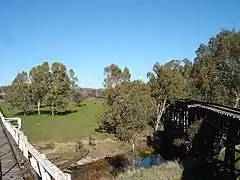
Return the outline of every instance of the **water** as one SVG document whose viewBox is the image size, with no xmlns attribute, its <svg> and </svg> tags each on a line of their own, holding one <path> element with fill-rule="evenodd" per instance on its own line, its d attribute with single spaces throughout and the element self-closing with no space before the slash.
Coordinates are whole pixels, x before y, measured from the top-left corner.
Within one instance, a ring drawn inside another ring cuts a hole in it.
<svg viewBox="0 0 240 180">
<path fill-rule="evenodd" d="M 156 154 L 158 155 L 150 156 L 146 157 L 141 160 L 138 165 L 140 167 L 148 168 L 152 166 L 158 166 L 164 163 L 165 162 L 163 158 L 162 158 L 160 154 Z"/>
<path fill-rule="evenodd" d="M 74 172 L 71 175 L 73 179 L 80 179 L 87 180 L 92 179 L 92 180 L 104 178 L 106 177 L 107 178 L 110 179 L 117 175 L 123 172 L 122 170 L 126 169 L 131 166 L 129 162 L 126 162 L 126 160 L 123 155 L 121 156 L 111 157 L 100 160 L 97 161 L 90 164 L 87 164 L 83 166 L 78 166 L 70 168 L 70 170 Z M 154 155 L 147 155 L 145 154 L 135 167 L 138 168 L 142 167 L 144 168 L 148 168 L 155 165 L 155 166 L 159 166 L 165 162 L 163 158 L 162 158 L 160 154 Z M 109 178 L 109 175 L 113 175 L 111 176 L 113 177 Z"/>
</svg>

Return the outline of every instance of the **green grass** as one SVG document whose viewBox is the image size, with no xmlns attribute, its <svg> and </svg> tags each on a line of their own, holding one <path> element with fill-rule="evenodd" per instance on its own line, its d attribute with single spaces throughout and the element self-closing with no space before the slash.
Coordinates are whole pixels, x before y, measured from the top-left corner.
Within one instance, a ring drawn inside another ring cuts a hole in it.
<svg viewBox="0 0 240 180">
<path fill-rule="evenodd" d="M 66 115 L 54 115 L 56 116 L 48 115 L 43 115 L 37 116 L 39 115 L 20 116 L 16 115 L 18 111 L 8 110 L 9 105 L 5 103 L 1 103 L 0 106 L 4 112 L 7 117 L 15 117 L 17 116 L 22 118 L 22 127 L 24 134 L 28 137 L 30 141 L 34 142 L 45 141 L 51 141 L 66 142 L 74 140 L 78 138 L 83 137 L 94 135 L 101 136 L 101 134 L 94 131 L 97 126 L 97 121 L 101 114 L 103 110 L 103 105 L 101 101 L 95 100 L 87 100 L 82 103 L 87 105 L 80 107 L 75 107 L 71 104 L 68 109 L 76 112 L 71 113 Z M 41 110 L 50 110 L 47 107 Z"/>
<path fill-rule="evenodd" d="M 221 155 L 220 153 L 219 160 L 224 161 L 225 151 L 225 149 L 222 153 Z M 235 153 L 235 159 L 236 159 L 240 157 L 240 153 L 236 152 Z M 239 168 L 240 168 L 240 161 L 236 162 L 235 166 Z"/>
</svg>

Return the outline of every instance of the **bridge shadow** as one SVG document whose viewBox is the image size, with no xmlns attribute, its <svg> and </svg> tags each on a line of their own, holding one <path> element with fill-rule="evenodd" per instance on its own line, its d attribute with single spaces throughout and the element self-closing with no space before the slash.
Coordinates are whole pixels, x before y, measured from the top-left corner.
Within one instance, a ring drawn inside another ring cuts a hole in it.
<svg viewBox="0 0 240 180">
<path fill-rule="evenodd" d="M 185 158 L 186 146 L 184 140 L 186 136 L 182 131 L 177 128 L 176 127 L 174 123 L 171 122 L 166 126 L 164 131 L 159 131 L 155 132 L 152 136 L 148 136 L 147 139 L 147 145 L 152 147 L 156 153 L 158 153 L 166 160 L 178 160 L 180 161 L 184 159 Z"/>
<path fill-rule="evenodd" d="M 219 154 L 221 150 L 222 146 L 219 145 L 221 137 L 221 132 L 213 126 L 206 122 L 207 121 L 202 121 L 197 131 L 194 136 L 190 140 L 188 134 L 184 133 L 181 129 L 177 128 L 174 123 L 168 125 L 166 128 L 167 131 L 160 131 L 155 133 L 152 137 L 150 135 L 148 138 L 148 145 L 153 147 L 157 153 L 160 153 L 162 157 L 166 160 L 178 160 L 179 163 L 182 164 L 183 170 L 181 180 L 207 180 L 211 179 L 223 180 L 230 179 L 229 174 L 223 173 L 223 161 L 219 161 Z"/>
<path fill-rule="evenodd" d="M 191 141 L 191 144 L 187 152 L 185 157 L 182 162 L 183 168 L 182 180 L 187 180 L 214 179 L 221 180 L 230 179 L 229 174 L 224 174 L 222 166 L 223 162 L 219 160 L 220 152 L 223 147 L 221 144 L 221 132 L 215 127 L 210 124 L 206 121 L 202 121 L 199 128 L 197 132 Z"/>
</svg>

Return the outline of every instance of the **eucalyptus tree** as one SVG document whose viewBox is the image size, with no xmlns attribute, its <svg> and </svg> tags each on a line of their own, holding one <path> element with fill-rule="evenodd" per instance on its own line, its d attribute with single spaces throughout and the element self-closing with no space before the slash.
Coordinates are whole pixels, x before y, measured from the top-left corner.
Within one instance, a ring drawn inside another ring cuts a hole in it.
<svg viewBox="0 0 240 180">
<path fill-rule="evenodd" d="M 237 107 L 239 106 L 240 92 L 240 36 L 240 32 L 233 30 L 231 31 L 227 30 L 223 30 L 215 36 L 210 39 L 208 44 L 206 45 L 201 44 L 197 51 L 197 56 L 194 62 L 192 76 L 194 80 L 195 86 L 197 88 L 202 100 L 219 103 L 220 104 L 231 105 Z"/>
<path fill-rule="evenodd" d="M 23 72 L 17 74 L 16 78 L 13 81 L 7 93 L 8 99 L 12 106 L 22 110 L 25 116 L 27 113 L 27 111 L 30 107 L 32 103 L 32 93 L 30 88 L 29 79 L 27 72 L 23 71 Z"/>
<path fill-rule="evenodd" d="M 186 91 L 188 84 L 189 84 L 187 79 L 189 71 L 187 65 L 181 66 L 182 61 L 178 60 L 172 60 L 167 63 L 163 65 L 158 64 L 160 63 L 155 63 L 153 68 L 153 72 L 149 72 L 147 75 L 149 81 L 148 83 L 151 88 L 151 93 L 153 98 L 154 97 L 157 103 L 157 119 L 155 129 L 156 132 L 159 128 L 159 126 L 163 113 L 164 113 L 166 108 L 170 105 L 173 100 L 179 99 L 187 97 L 187 93 L 189 92 Z M 189 63 L 187 60 L 184 64 Z"/>
<path fill-rule="evenodd" d="M 51 67 L 50 76 L 50 87 L 48 92 L 46 95 L 44 100 L 46 105 L 47 105 L 50 107 L 52 115 L 54 115 L 56 111 L 60 111 L 65 110 L 68 105 L 69 93 L 71 89 L 71 83 L 68 74 L 66 66 L 63 64 L 58 62 L 54 62 Z"/>
<path fill-rule="evenodd" d="M 156 105 L 155 99 L 151 97 L 150 87 L 146 84 L 139 80 L 137 81 L 131 81 L 130 79 L 131 75 L 128 69 L 121 70 L 117 65 L 111 65 L 105 69 L 105 73 L 106 101 L 102 118 L 99 124 L 101 130 L 110 133 L 114 134 L 119 140 L 128 142 L 132 144 L 134 149 L 135 140 L 139 133 L 143 132 L 143 130 L 147 127 L 149 122 L 155 117 L 155 113 Z"/>
<path fill-rule="evenodd" d="M 50 89 L 50 73 L 49 64 L 46 62 L 43 63 L 43 64 L 36 66 L 32 68 L 29 74 L 30 78 L 31 85 L 30 87 L 34 95 L 34 103 L 37 104 L 38 110 L 38 115 L 40 115 L 41 114 L 40 109 L 41 104 L 43 101 L 46 95 Z"/>
</svg>

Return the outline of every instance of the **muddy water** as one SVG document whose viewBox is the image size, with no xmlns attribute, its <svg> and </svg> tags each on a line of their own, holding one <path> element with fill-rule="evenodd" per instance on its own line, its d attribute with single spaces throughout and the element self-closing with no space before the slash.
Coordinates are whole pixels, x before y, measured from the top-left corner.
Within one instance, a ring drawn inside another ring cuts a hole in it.
<svg viewBox="0 0 240 180">
<path fill-rule="evenodd" d="M 102 178 L 111 179 L 118 175 L 120 173 L 124 172 L 124 168 L 125 168 L 127 164 L 127 159 L 123 156 L 125 155 L 117 155 L 119 156 L 112 157 L 108 157 L 104 159 L 88 164 L 80 166 L 76 166 L 68 169 L 72 171 L 71 175 L 72 179 L 77 180 L 79 179 L 84 180 L 98 180 Z M 152 156 L 156 157 L 155 156 L 152 152 L 147 152 L 147 153 L 142 151 L 140 154 L 142 158 L 140 159 L 142 159 L 137 166 L 148 167 L 152 165 L 158 165 L 162 163 L 163 162 L 161 158 L 152 158 Z"/>
<path fill-rule="evenodd" d="M 115 177 L 118 173 L 123 172 L 124 162 L 126 162 L 126 161 L 122 155 L 121 155 L 114 157 L 110 157 L 100 160 L 96 161 L 92 163 L 80 166 L 76 166 L 68 169 L 72 171 L 71 175 L 72 179 L 77 180 L 79 179 L 84 180 L 97 180 L 103 178 L 111 179 L 111 178 Z"/>
</svg>

